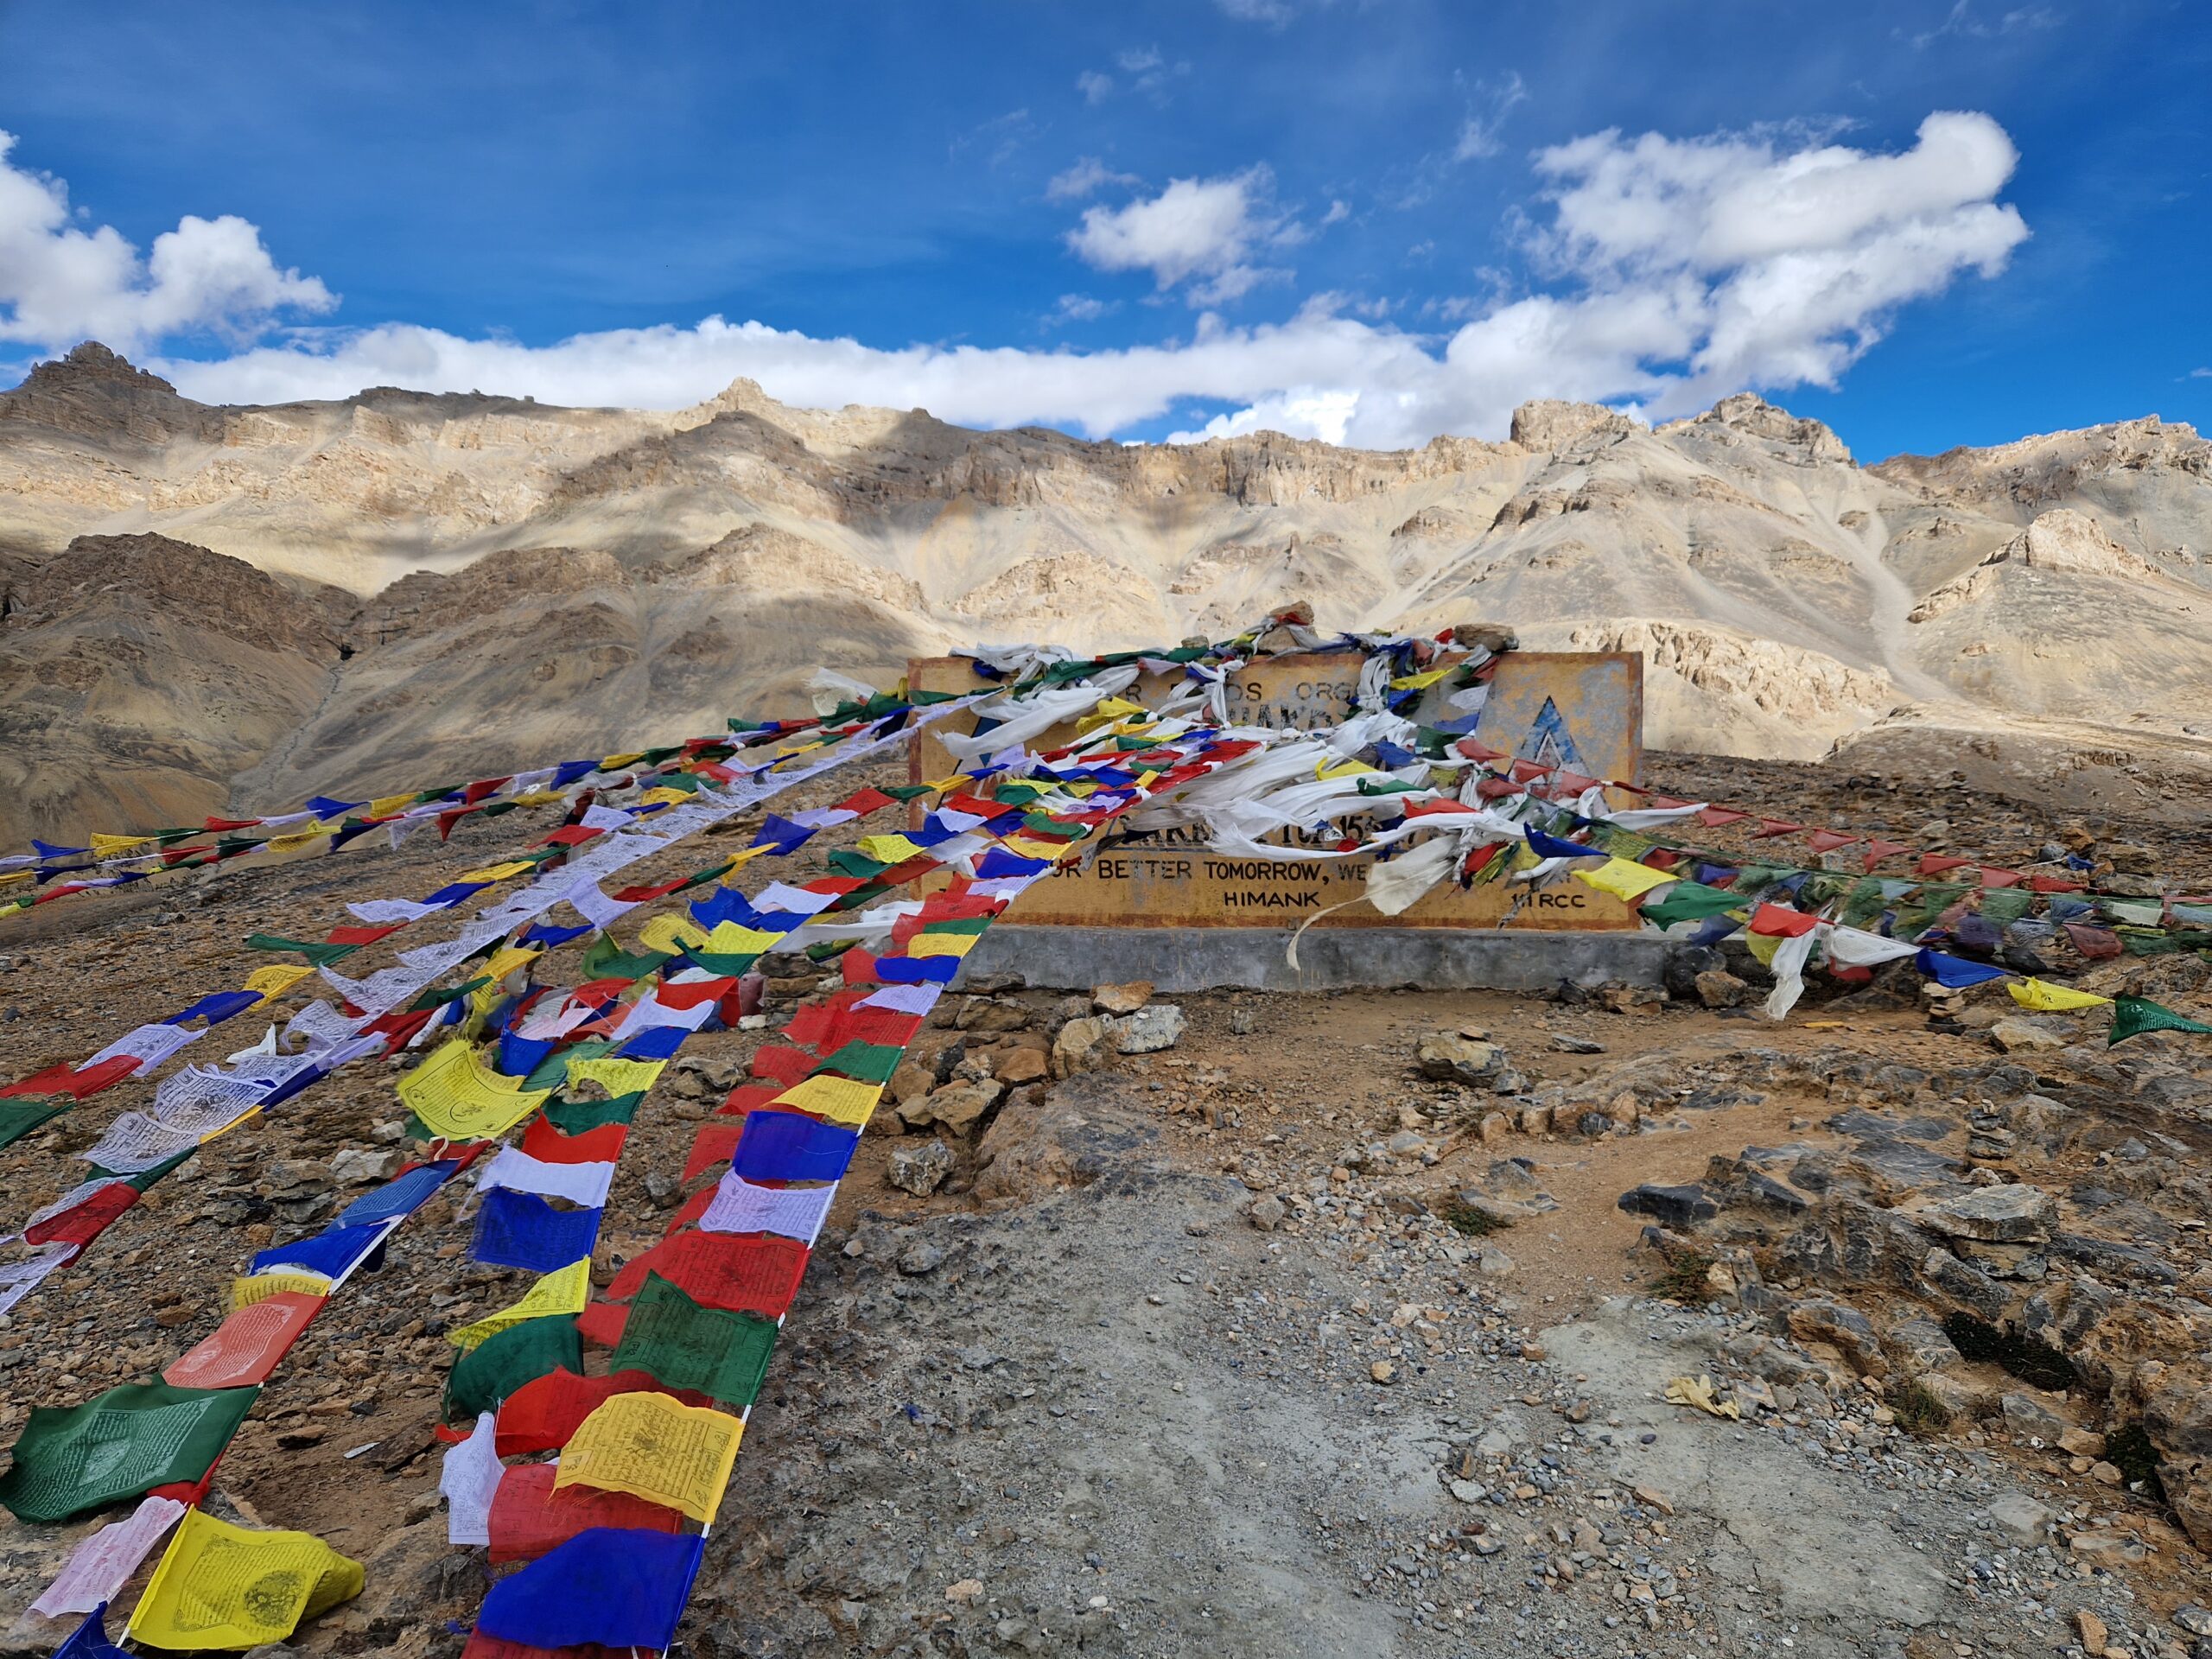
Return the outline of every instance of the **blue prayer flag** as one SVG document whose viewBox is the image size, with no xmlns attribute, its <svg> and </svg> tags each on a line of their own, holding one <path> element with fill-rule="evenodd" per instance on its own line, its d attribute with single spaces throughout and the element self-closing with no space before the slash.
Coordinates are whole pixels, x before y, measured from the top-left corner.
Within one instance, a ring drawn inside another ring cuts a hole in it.
<svg viewBox="0 0 2212 1659">
<path fill-rule="evenodd" d="M 828 1181 L 840 1179 L 851 1160 L 859 1140 L 858 1131 L 828 1123 L 799 1113 L 764 1109 L 748 1113 L 732 1162 L 733 1171 L 747 1181 Z"/>
<path fill-rule="evenodd" d="M 679 1535 L 639 1529 L 594 1528 L 585 1530 L 491 1587 L 479 1614 L 478 1629 L 487 1636 L 536 1648 L 559 1649 L 592 1643 L 610 1647 L 664 1649 L 671 1645 L 703 1550 L 703 1535 Z"/>
<path fill-rule="evenodd" d="M 163 1023 L 180 1027 L 196 1018 L 203 1019 L 212 1027 L 259 1002 L 262 995 L 255 991 L 238 990 L 209 995 Z"/>
<path fill-rule="evenodd" d="M 1539 856 L 1546 858 L 1604 858 L 1609 855 L 1597 849 L 1548 835 L 1532 827 L 1527 827 L 1524 831 L 1529 849 Z"/>
<path fill-rule="evenodd" d="M 130 1654 L 111 1643 L 105 1628 L 105 1618 L 109 1604 L 103 1600 L 54 1653 L 53 1659 L 132 1659 Z"/>
<path fill-rule="evenodd" d="M 258 1273 L 283 1266 L 296 1267 L 334 1279 L 345 1273 L 382 1242 L 387 1230 L 380 1221 L 336 1226 L 287 1245 L 274 1247 L 257 1252 L 252 1259 L 251 1272 Z"/>
<path fill-rule="evenodd" d="M 592 1255 L 602 1216 L 600 1209 L 558 1211 L 542 1197 L 501 1187 L 486 1191 L 476 1223 L 471 1254 L 477 1262 L 547 1273 Z"/>
<path fill-rule="evenodd" d="M 1916 953 L 1914 964 L 1919 972 L 1948 988 L 1960 988 L 2009 976 L 2004 969 L 1937 952 L 1924 947 Z"/>
<path fill-rule="evenodd" d="M 458 1166 L 456 1160 L 448 1160 L 423 1165 L 400 1174 L 388 1183 L 358 1198 L 336 1217 L 334 1226 L 351 1227 L 410 1214 L 439 1189 Z"/>
</svg>

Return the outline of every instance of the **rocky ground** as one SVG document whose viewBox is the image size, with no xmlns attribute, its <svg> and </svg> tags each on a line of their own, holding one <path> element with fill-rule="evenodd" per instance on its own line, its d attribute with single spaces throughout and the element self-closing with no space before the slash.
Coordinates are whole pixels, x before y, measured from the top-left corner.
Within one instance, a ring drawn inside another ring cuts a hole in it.
<svg viewBox="0 0 2212 1659">
<path fill-rule="evenodd" d="M 1783 1027 L 1697 995 L 1213 994 L 1162 1007 L 1131 988 L 1074 999 L 986 983 L 947 1003 L 864 1142 L 778 1351 L 682 1637 L 695 1655 L 1067 1653 L 1709 1655 L 2193 1654 L 2212 1599 L 2195 1459 L 2212 1452 L 2200 1353 L 2212 1347 L 2203 1152 L 2212 1118 L 2207 1039 L 2149 1036 L 2111 1052 L 2085 1024 L 2006 1052 L 1986 995 L 1939 1020 L 1914 995 L 1809 1001 Z M 470 1266 L 454 1198 L 440 1198 L 401 1230 L 382 1270 L 346 1287 L 278 1372 L 217 1478 L 219 1510 L 315 1531 L 369 1565 L 366 1593 L 296 1638 L 302 1652 L 453 1655 L 486 1580 L 480 1554 L 447 1548 L 429 1433 L 454 1325 L 512 1299 L 517 1275 Z M 154 1370 L 215 1324 L 226 1281 L 253 1249 L 316 1226 L 388 1153 L 399 1115 L 386 1072 L 365 1071 L 213 1143 L 0 1327 L 1 1440 L 35 1403 L 69 1403 Z M 236 979 L 246 931 L 314 934 L 350 897 L 419 892 L 524 838 L 512 817 L 402 849 L 50 907 L 0 945 L 0 1073 L 16 1077 Z M 1800 769 L 1662 757 L 1659 784 L 2018 861 L 2069 828 L 2028 806 Z M 700 1038 L 641 1112 L 609 1205 L 606 1270 L 658 1234 L 694 1126 L 762 1038 Z M 66 1158 L 137 1100 L 122 1087 L 0 1154 L 10 1224 L 73 1179 Z M 17 1617 L 82 1529 L 0 1526 L 0 1651 L 46 1652 L 56 1633 Z M 2182 829 L 2074 825 L 2202 888 L 2206 847 Z M 2204 963 L 2179 956 L 2094 969 L 2191 1013 L 2212 1014 Z"/>
</svg>

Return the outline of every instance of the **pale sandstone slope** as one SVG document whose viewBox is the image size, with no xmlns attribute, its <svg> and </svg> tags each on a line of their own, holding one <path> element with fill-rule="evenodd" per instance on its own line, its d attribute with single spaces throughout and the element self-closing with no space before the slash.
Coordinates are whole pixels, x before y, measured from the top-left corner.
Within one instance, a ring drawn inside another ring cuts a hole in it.
<svg viewBox="0 0 2212 1659">
<path fill-rule="evenodd" d="M 337 583 L 355 597 L 324 693 L 271 704 L 289 741 L 249 740 L 193 763 L 253 804 L 546 760 L 639 738 L 709 730 L 725 714 L 789 706 L 817 662 L 889 678 L 909 655 L 961 641 L 1044 639 L 1100 649 L 1230 630 L 1286 595 L 1311 596 L 1326 626 L 1430 626 L 1476 616 L 1514 623 L 1529 645 L 1646 651 L 1653 743 L 1808 759 L 1881 727 L 2012 731 L 2039 717 L 2113 729 L 2107 748 L 2211 722 L 2212 445 L 2156 419 L 1862 469 L 1830 430 L 1745 394 L 1656 431 L 1590 404 L 1528 404 L 1504 443 L 1442 437 L 1414 452 L 1366 453 L 1268 434 L 1173 448 L 1088 442 L 1041 429 L 975 433 L 913 411 L 788 410 L 747 381 L 682 412 L 564 410 L 510 398 L 372 391 L 340 403 L 209 409 L 89 344 L 0 397 L 0 543 L 39 562 L 80 536 L 160 531 L 301 584 Z M 0 812 L 58 830 L 65 795 L 35 788 Z M 204 744 L 226 715 L 185 706 L 175 736 Z M 17 646 L 0 624 L 0 663 Z"/>
</svg>

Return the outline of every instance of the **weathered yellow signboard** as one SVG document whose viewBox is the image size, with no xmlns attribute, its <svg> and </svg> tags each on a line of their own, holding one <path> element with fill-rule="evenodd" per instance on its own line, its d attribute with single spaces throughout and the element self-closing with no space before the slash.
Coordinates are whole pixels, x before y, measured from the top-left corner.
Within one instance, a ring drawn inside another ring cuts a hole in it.
<svg viewBox="0 0 2212 1659">
<path fill-rule="evenodd" d="M 1224 854 L 1205 845 L 1202 830 L 1178 830 L 1116 838 L 1085 869 L 1064 871 L 1033 887 L 1008 913 L 1008 921 L 1043 925 L 1294 927 L 1326 909 L 1360 899 L 1371 859 L 1278 862 Z M 1515 653 L 1502 658 L 1473 736 L 1491 748 L 1599 778 L 1637 781 L 1641 763 L 1642 658 L 1633 653 Z M 1359 902 L 1320 918 L 1319 927 L 1432 927 L 1634 930 L 1641 924 L 1627 904 L 1573 881 L 1532 893 L 1521 885 L 1491 882 L 1465 892 L 1448 887 L 1434 890 L 1398 917 L 1386 917 Z M 1230 715 L 1236 723 L 1302 730 L 1335 724 L 1352 711 L 1360 658 L 1351 653 L 1318 652 L 1257 659 L 1236 673 L 1228 686 Z M 967 659 L 931 658 L 911 664 L 910 684 L 925 690 L 966 690 L 976 683 Z M 932 728 L 917 740 L 911 773 L 916 780 L 944 777 L 958 768 Z M 1073 739 L 1073 728 L 1045 734 L 1031 746 L 1041 750 Z M 1145 681 L 1130 695 L 1141 700 L 1170 688 L 1165 679 Z M 959 715 L 944 725 L 964 731 L 973 721 Z"/>
</svg>

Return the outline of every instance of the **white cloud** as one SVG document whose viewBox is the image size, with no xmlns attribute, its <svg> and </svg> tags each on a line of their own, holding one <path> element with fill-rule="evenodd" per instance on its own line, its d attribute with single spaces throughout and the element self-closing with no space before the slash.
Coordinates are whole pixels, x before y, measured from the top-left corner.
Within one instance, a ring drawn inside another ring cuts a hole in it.
<svg viewBox="0 0 2212 1659">
<path fill-rule="evenodd" d="M 2193 369 L 2186 378 L 2212 378 L 2212 365 Z"/>
<path fill-rule="evenodd" d="M 1469 110 L 1454 147 L 1454 159 L 1461 162 L 1494 157 L 1503 149 L 1500 134 L 1510 112 L 1529 98 L 1520 73 L 1510 71 L 1502 82 L 1477 82 L 1476 91 L 1482 107 Z"/>
<path fill-rule="evenodd" d="M 1174 431 L 1165 442 L 1179 444 L 1244 435 L 1260 430 L 1274 430 L 1342 445 L 1359 404 L 1359 394 L 1346 391 L 1303 387 L 1262 399 L 1259 403 L 1230 414 L 1215 416 L 1198 429 Z"/>
<path fill-rule="evenodd" d="M 1537 170 L 1551 181 L 1552 224 L 1532 233 L 1531 247 L 1547 269 L 1586 284 L 1596 296 L 1694 292 L 1695 342 L 1679 353 L 1656 342 L 1649 355 L 1687 365 L 1661 404 L 1669 411 L 1744 385 L 1834 385 L 1838 375 L 1882 336 L 1897 306 L 1939 292 L 1962 271 L 1996 276 L 2029 231 L 2016 210 L 1993 200 L 2017 165 L 2018 153 L 2003 129 L 1985 114 L 1939 111 L 1923 121 L 1911 149 L 1885 156 L 1827 143 L 1781 153 L 1769 138 L 1725 136 L 1689 140 L 1603 132 L 1538 153 Z"/>
<path fill-rule="evenodd" d="M 111 226 L 85 231 L 73 226 L 64 184 L 14 166 L 7 158 L 16 139 L 0 130 L 0 340 L 52 348 L 95 336 L 126 352 L 169 336 L 209 333 L 241 344 L 264 331 L 283 310 L 323 314 L 338 302 L 319 280 L 276 267 L 253 225 L 235 216 L 181 218 L 176 228 L 156 236 L 148 258 Z"/>
<path fill-rule="evenodd" d="M 1351 210 L 1347 203 L 1341 200 L 1332 200 L 1319 222 L 1324 227 L 1338 223 L 1351 217 Z"/>
<path fill-rule="evenodd" d="M 1097 158 L 1085 156 L 1047 183 L 1046 194 L 1048 200 L 1081 200 L 1108 186 L 1132 185 L 1140 182 L 1135 175 L 1115 172 Z"/>
<path fill-rule="evenodd" d="M 1302 234 L 1292 222 L 1271 213 L 1272 175 L 1262 166 L 1238 174 L 1210 180 L 1175 179 L 1157 196 L 1138 200 L 1119 207 L 1091 207 L 1066 239 L 1071 250 L 1095 268 L 1105 270 L 1149 270 L 1162 292 L 1186 283 L 1193 303 L 1227 303 L 1278 275 L 1249 263 L 1256 249 L 1267 244 L 1281 245 Z"/>
<path fill-rule="evenodd" d="M 1224 14 L 1238 21 L 1262 22 L 1275 27 L 1281 27 L 1295 15 L 1295 6 L 1288 0 L 1217 0 L 1217 4 Z"/>
<path fill-rule="evenodd" d="M 1078 74 L 1075 84 L 1083 93 L 1087 103 L 1095 105 L 1102 104 L 1113 92 L 1114 84 L 1111 77 L 1099 72 L 1086 70 Z"/>
<path fill-rule="evenodd" d="M 2014 164 L 2010 139 L 1985 115 L 1931 115 L 1910 148 L 1889 155 L 1772 134 L 1675 138 L 1602 133 L 1542 152 L 1523 238 L 1541 283 L 1484 270 L 1492 297 L 1433 302 L 1445 333 L 1421 335 L 1386 325 L 1377 303 L 1319 295 L 1285 322 L 1236 327 L 1206 310 L 1185 337 L 1094 352 L 917 344 L 890 349 L 723 320 L 589 334 L 538 346 L 395 323 L 365 328 L 303 327 L 215 361 L 154 355 L 149 365 L 211 403 L 343 397 L 372 384 L 443 391 L 483 387 L 557 404 L 677 408 L 704 400 L 741 375 L 793 405 L 924 407 L 954 423 L 988 427 L 1046 423 L 1109 437 L 1192 405 L 1230 410 L 1183 436 L 1268 427 L 1374 447 L 1415 446 L 1442 432 L 1502 436 L 1516 404 L 1539 396 L 1606 402 L 1656 416 L 1689 410 L 1745 386 L 1829 385 L 1883 334 L 1896 311 L 1969 273 L 1995 276 L 2028 229 L 1997 197 Z M 0 336 L 59 348 L 89 333 L 118 343 L 265 327 L 274 308 L 327 305 L 321 285 L 273 267 L 250 224 L 188 219 L 143 264 L 113 230 L 70 228 L 60 186 L 0 167 Z M 1273 205 L 1272 179 L 1259 168 L 1228 178 L 1182 180 L 1125 207 L 1091 206 L 1070 242 L 1101 270 L 1150 271 L 1158 285 L 1207 303 L 1267 278 L 1261 257 L 1297 233 Z M 1102 302 L 1077 293 L 1062 297 L 1056 320 L 1084 321 Z"/>
<path fill-rule="evenodd" d="M 1103 301 L 1085 294 L 1069 293 L 1059 296 L 1051 321 L 1094 321 L 1118 308 L 1118 302 Z"/>
<path fill-rule="evenodd" d="M 1132 75 L 1141 75 L 1161 69 L 1164 59 L 1157 46 L 1146 48 L 1126 50 L 1116 54 L 1116 62 L 1122 71 Z"/>
</svg>

